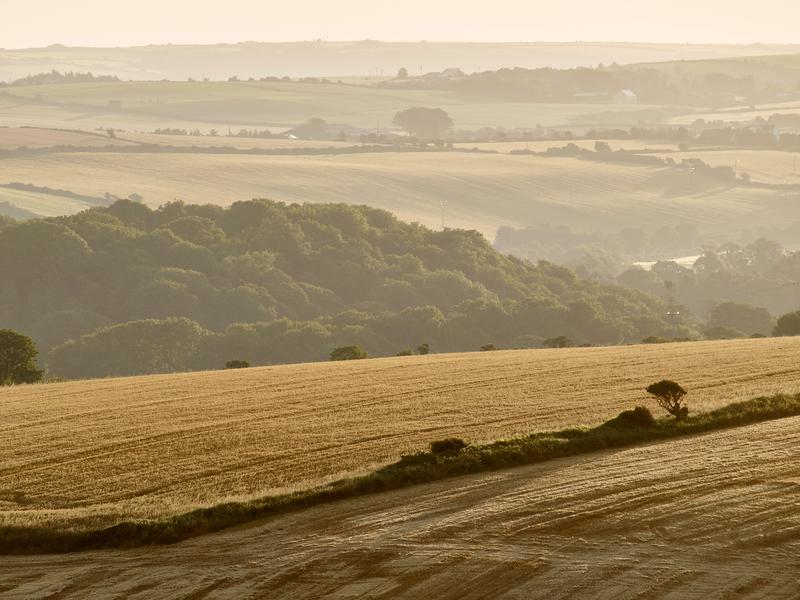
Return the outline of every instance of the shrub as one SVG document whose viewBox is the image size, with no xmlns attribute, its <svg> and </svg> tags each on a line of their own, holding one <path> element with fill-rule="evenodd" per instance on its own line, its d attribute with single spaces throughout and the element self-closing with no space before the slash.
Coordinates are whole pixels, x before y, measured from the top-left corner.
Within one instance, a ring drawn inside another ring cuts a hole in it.
<svg viewBox="0 0 800 600">
<path fill-rule="evenodd" d="M 248 368 L 251 366 L 249 362 L 245 360 L 233 360 L 226 362 L 225 369 L 241 369 Z"/>
<path fill-rule="evenodd" d="M 417 349 L 417 353 L 421 355 L 427 355 L 429 352 L 429 343 L 425 343 L 420 345 Z"/>
<path fill-rule="evenodd" d="M 412 350 L 408 349 L 407 349 L 397 353 L 396 356 L 411 356 L 414 354 Z"/>
<path fill-rule="evenodd" d="M 641 344 L 655 344 L 668 343 L 669 340 L 658 336 L 649 336 L 642 339 Z"/>
<path fill-rule="evenodd" d="M 633 428 L 651 428 L 656 426 L 656 421 L 651 412 L 647 407 L 642 406 L 638 406 L 631 410 L 627 410 L 622 412 L 616 417 L 605 424 L 609 426 L 628 429 Z"/>
<path fill-rule="evenodd" d="M 721 326 L 714 326 L 704 330 L 704 335 L 707 339 L 711 340 L 734 339 L 746 337 L 742 331 L 731 327 Z"/>
<path fill-rule="evenodd" d="M 544 347 L 549 348 L 566 348 L 574 346 L 574 342 L 565 336 L 559 336 L 553 338 L 545 339 L 543 343 Z"/>
<path fill-rule="evenodd" d="M 367 352 L 357 345 L 352 345 L 350 346 L 346 346 L 338 347 L 331 351 L 330 356 L 330 360 L 332 361 L 355 360 L 367 358 Z"/>
<path fill-rule="evenodd" d="M 663 380 L 647 386 L 646 391 L 656 398 L 657 403 L 670 414 L 674 416 L 678 421 L 684 420 L 688 415 L 688 407 L 681 405 L 682 401 L 687 392 L 684 388 L 674 381 L 668 380 Z"/>
<path fill-rule="evenodd" d="M 480 347 L 481 352 L 482 351 L 493 351 L 497 350 L 497 347 L 493 344 L 487 344 Z"/>
<path fill-rule="evenodd" d="M 430 444 L 431 452 L 435 454 L 453 454 L 457 453 L 468 445 L 465 441 L 459 438 L 448 438 L 435 441 Z"/>
</svg>

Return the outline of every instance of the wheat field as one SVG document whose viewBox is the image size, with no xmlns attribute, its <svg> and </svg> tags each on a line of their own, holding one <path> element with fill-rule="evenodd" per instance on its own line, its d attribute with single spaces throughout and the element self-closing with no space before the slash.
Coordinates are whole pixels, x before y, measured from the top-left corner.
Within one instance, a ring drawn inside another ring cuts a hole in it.
<svg viewBox="0 0 800 600">
<path fill-rule="evenodd" d="M 762 182 L 774 184 L 800 184 L 800 153 L 775 150 L 731 149 L 717 150 L 693 150 L 680 153 L 674 157 L 678 159 L 698 158 L 712 166 L 727 166 L 736 170 L 737 174 L 747 173 L 754 182 Z"/>
<path fill-rule="evenodd" d="M 479 230 L 491 239 L 500 225 L 522 226 L 545 223 L 567 223 L 575 229 L 618 231 L 627 226 L 650 229 L 654 223 L 667 225 L 690 221 L 703 231 L 728 233 L 761 226 L 772 227 L 800 219 L 800 207 L 794 195 L 763 190 L 732 187 L 675 169 L 599 163 L 568 158 L 459 153 L 393 153 L 304 156 L 266 156 L 219 154 L 129 154 L 93 152 L 48 154 L 43 156 L 4 158 L 0 183 L 18 181 L 96 196 L 109 193 L 122 197 L 138 192 L 151 207 L 177 199 L 192 203 L 228 204 L 257 197 L 293 202 L 342 202 L 368 205 L 388 210 L 404 220 L 416 221 L 431 227 L 441 227 L 441 201 L 446 199 L 445 220 L 446 226 Z"/>
<path fill-rule="evenodd" d="M 431 441 L 455 435 L 476 442 L 580 424 L 595 425 L 638 403 L 649 403 L 642 388 L 659 378 L 673 377 L 690 390 L 689 403 L 693 410 L 707 409 L 754 396 L 800 389 L 796 368 L 800 337 L 642 346 L 449 354 L 282 366 L 244 370 L 88 381 L 7 388 L 0 393 L 0 524 L 94 527 L 130 518 L 152 518 L 183 512 L 191 508 L 305 488 L 394 461 L 402 454 L 422 449 Z"/>
<path fill-rule="evenodd" d="M 797 598 L 797 550 L 800 539 L 800 470 L 795 453 L 800 439 L 800 419 L 796 417 L 682 439 L 552 461 L 543 464 L 442 481 L 405 490 L 357 498 L 276 517 L 168 547 L 36 557 L 0 557 L 0 600 L 23 600 L 117 598 L 158 599 L 328 598 L 374 600 L 433 598 L 440 600 L 487 599 L 572 599 L 631 600 L 645 598 L 717 599 L 728 598 Z"/>
</svg>

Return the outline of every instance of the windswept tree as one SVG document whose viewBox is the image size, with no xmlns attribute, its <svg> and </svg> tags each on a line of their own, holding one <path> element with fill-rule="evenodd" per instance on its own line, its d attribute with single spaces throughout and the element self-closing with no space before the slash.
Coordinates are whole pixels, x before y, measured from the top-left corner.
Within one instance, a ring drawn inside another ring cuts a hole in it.
<svg viewBox="0 0 800 600">
<path fill-rule="evenodd" d="M 38 352 L 31 338 L 10 329 L 2 329 L 0 333 L 0 385 L 7 385 L 40 382 L 44 373 L 36 367 L 35 360 Z"/>
<path fill-rule="evenodd" d="M 436 139 L 453 127 L 453 122 L 448 113 L 439 108 L 414 107 L 399 112 L 394 116 L 393 124 L 403 129 L 413 136 L 425 140 Z"/>
<path fill-rule="evenodd" d="M 669 380 L 663 380 L 647 386 L 646 391 L 655 397 L 658 404 L 670 414 L 674 416 L 678 421 L 684 420 L 688 415 L 688 407 L 682 405 L 683 399 L 688 392 L 676 382 Z"/>
</svg>

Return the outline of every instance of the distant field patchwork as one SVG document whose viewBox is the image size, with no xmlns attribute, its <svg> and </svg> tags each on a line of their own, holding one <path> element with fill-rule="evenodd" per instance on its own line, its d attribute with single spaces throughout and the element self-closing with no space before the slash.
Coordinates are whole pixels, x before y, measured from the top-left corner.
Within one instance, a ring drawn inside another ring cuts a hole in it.
<svg viewBox="0 0 800 600">
<path fill-rule="evenodd" d="M 13 87 L 0 97 L 0 125 L 33 125 L 90 129 L 98 127 L 119 127 L 131 130 L 151 130 L 158 127 L 199 128 L 204 131 L 237 127 L 287 129 L 315 117 L 372 130 L 391 128 L 394 115 L 401 110 L 415 106 L 442 107 L 451 115 L 458 129 L 475 129 L 483 127 L 590 126 L 597 125 L 620 126 L 636 125 L 642 118 L 664 120 L 677 112 L 661 106 L 613 104 L 537 104 L 522 102 L 499 102 L 445 91 L 401 90 L 333 83 L 323 84 L 288 82 L 144 82 L 66 84 Z"/>
</svg>

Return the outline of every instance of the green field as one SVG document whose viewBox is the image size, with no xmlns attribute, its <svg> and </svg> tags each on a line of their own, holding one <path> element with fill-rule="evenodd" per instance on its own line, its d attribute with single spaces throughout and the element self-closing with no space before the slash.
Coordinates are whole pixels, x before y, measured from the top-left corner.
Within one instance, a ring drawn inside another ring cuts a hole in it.
<svg viewBox="0 0 800 600">
<path fill-rule="evenodd" d="M 63 84 L 7 88 L 5 96 L 0 95 L 0 124 L 9 126 L 28 125 L 90 129 L 101 127 L 117 127 L 130 130 L 150 130 L 160 127 L 174 127 L 225 130 L 229 127 L 287 129 L 317 116 L 331 123 L 346 124 L 371 130 L 391 128 L 392 119 L 397 112 L 413 106 L 441 107 L 450 114 L 457 128 L 558 126 L 588 127 L 595 126 L 632 126 L 642 120 L 662 122 L 677 112 L 660 106 L 608 104 L 543 104 L 495 102 L 444 91 L 396 90 L 333 83 L 329 84 L 238 82 L 113 82 L 106 83 Z"/>
<path fill-rule="evenodd" d="M 790 80 L 800 74 L 800 56 L 795 49 L 786 48 L 786 52 L 768 55 L 759 53 L 754 48 L 749 55 L 698 59 L 693 60 L 665 61 L 641 63 L 638 67 L 666 72 L 671 71 L 678 71 L 686 77 L 704 77 L 707 73 L 722 72 L 731 77 L 744 77 L 748 76 L 758 79 L 767 80 L 786 79 Z"/>
<path fill-rule="evenodd" d="M 701 112 L 677 116 L 670 119 L 670 123 L 676 125 L 689 125 L 698 118 L 708 121 L 742 122 L 750 121 L 759 117 L 767 119 L 774 114 L 800 114 L 800 101 L 795 100 L 789 102 L 764 104 L 752 106 L 743 106 L 733 107 L 707 112 Z"/>
</svg>

